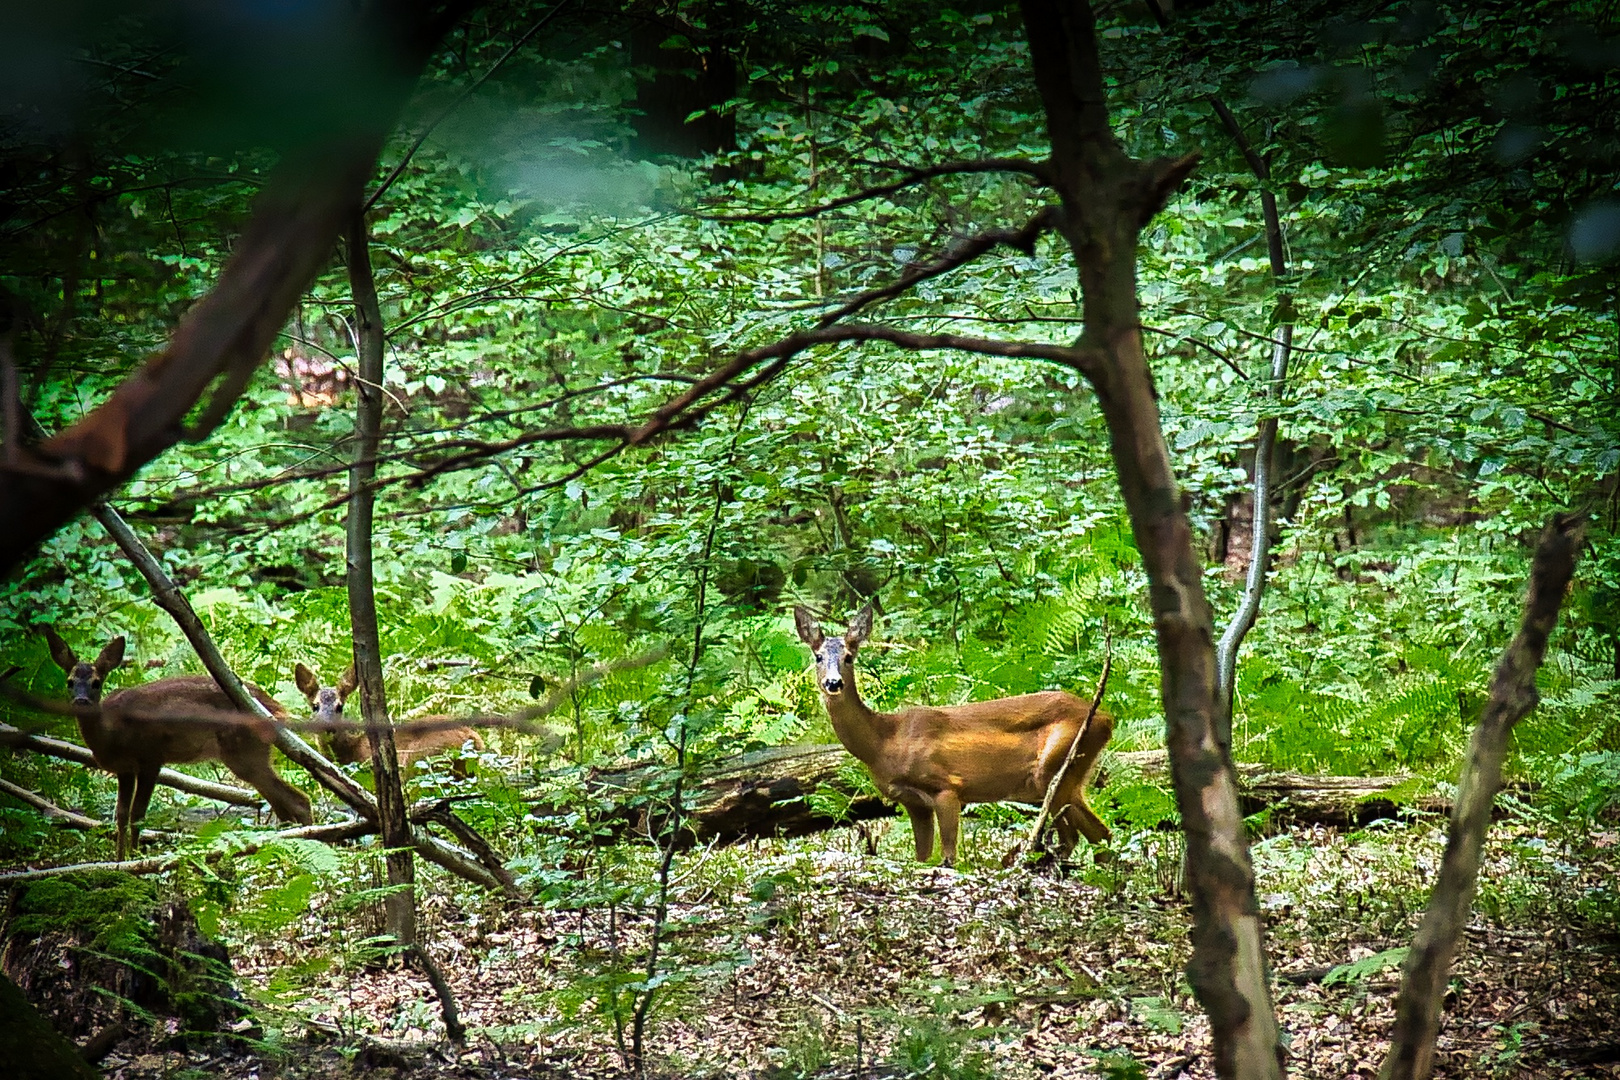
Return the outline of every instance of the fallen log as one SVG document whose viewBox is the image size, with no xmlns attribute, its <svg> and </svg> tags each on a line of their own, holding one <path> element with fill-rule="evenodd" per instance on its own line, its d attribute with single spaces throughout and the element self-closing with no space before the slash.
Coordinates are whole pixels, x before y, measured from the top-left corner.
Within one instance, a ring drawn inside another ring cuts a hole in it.
<svg viewBox="0 0 1620 1080">
<path fill-rule="evenodd" d="M 37 793 L 0 777 L 0 792 L 5 794 L 38 810 L 49 819 L 66 827 L 87 831 L 105 827 L 105 823 L 70 810 L 63 809 Z"/>
<path fill-rule="evenodd" d="M 800 836 L 864 820 L 894 816 L 896 808 L 853 779 L 852 757 L 838 744 L 815 744 L 766 749 L 714 762 L 688 781 L 683 845 L 738 842 L 756 838 Z M 1273 770 L 1256 764 L 1238 764 L 1244 813 L 1270 812 L 1272 820 L 1351 827 L 1413 811 L 1446 812 L 1450 802 L 1438 794 L 1397 792 L 1413 778 L 1405 776 L 1346 777 L 1320 776 Z M 585 791 L 609 809 L 595 822 L 600 840 L 657 838 L 671 820 L 667 800 L 656 795 L 668 771 L 655 765 L 597 771 L 584 778 Z M 1100 790 L 1132 773 L 1147 779 L 1165 775 L 1165 750 L 1108 754 L 1093 787 Z M 541 817 L 574 812 L 544 798 L 536 800 L 535 811 Z"/>
<path fill-rule="evenodd" d="M 1364 777 L 1307 774 L 1275 770 L 1260 764 L 1239 762 L 1235 766 L 1240 780 L 1240 798 L 1245 814 L 1269 812 L 1275 820 L 1340 827 L 1359 827 L 1372 821 L 1396 818 L 1404 812 L 1449 813 L 1450 799 L 1430 791 L 1399 792 L 1415 779 L 1407 774 Z M 1162 750 L 1114 753 L 1113 760 L 1147 779 L 1164 776 L 1168 754 Z M 1106 766 L 1097 779 L 1099 789 L 1107 782 Z"/>
</svg>

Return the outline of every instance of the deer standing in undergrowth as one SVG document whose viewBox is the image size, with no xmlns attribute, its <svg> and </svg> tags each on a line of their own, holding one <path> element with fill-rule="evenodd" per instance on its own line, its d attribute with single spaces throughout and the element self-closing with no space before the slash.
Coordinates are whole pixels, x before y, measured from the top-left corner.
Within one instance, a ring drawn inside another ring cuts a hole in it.
<svg viewBox="0 0 1620 1080">
<path fill-rule="evenodd" d="M 396 728 L 394 732 L 396 751 L 402 774 L 408 774 L 414 762 L 471 745 L 473 752 L 482 752 L 485 744 L 476 730 L 464 725 L 415 729 L 407 724 Z M 308 701 L 318 724 L 339 724 L 343 722 L 343 706 L 358 684 L 355 670 L 352 665 L 346 669 L 335 686 L 323 686 L 313 671 L 300 662 L 295 668 L 295 684 Z M 361 730 L 332 730 L 322 736 L 339 764 L 369 763 L 373 754 L 369 736 Z M 453 719 L 446 716 L 420 717 L 409 723 L 436 724 Z M 464 764 L 458 759 L 453 768 L 458 775 L 466 776 Z"/>
<path fill-rule="evenodd" d="M 893 713 L 879 713 L 863 703 L 855 683 L 855 657 L 873 629 L 873 609 L 867 604 L 842 636 L 828 637 L 807 609 L 795 607 L 797 634 L 815 653 L 816 680 L 835 733 L 847 750 L 868 766 L 881 792 L 903 805 L 911 821 L 918 861 L 926 861 L 932 854 L 937 817 L 944 866 L 955 866 L 961 810 L 965 804 L 1007 801 L 1041 804 L 1053 776 L 1062 768 L 1077 734 L 1082 741 L 1056 795 L 1054 817 L 1062 856 L 1071 851 L 1082 834 L 1094 845 L 1108 841 L 1111 831 L 1086 802 L 1085 788 L 1112 733 L 1113 719 L 1099 709 L 1086 724 L 1091 705 L 1066 692 L 1052 691 L 945 707 L 910 706 Z"/>
<path fill-rule="evenodd" d="M 93 662 L 82 662 L 50 626 L 42 628 L 53 660 L 66 672 L 71 705 L 83 711 L 78 717 L 79 729 L 98 766 L 117 775 L 118 789 L 115 818 L 117 858 L 122 861 L 135 845 L 160 772 L 165 765 L 217 760 L 266 798 L 280 820 L 307 824 L 313 821 L 310 798 L 281 778 L 271 763 L 270 748 L 276 734 L 273 725 L 238 709 L 210 675 L 164 678 L 101 696 L 106 676 L 122 663 L 127 641 L 121 636 L 109 643 Z M 288 717 L 285 709 L 258 686 L 245 684 L 249 692 L 279 720 Z"/>
</svg>

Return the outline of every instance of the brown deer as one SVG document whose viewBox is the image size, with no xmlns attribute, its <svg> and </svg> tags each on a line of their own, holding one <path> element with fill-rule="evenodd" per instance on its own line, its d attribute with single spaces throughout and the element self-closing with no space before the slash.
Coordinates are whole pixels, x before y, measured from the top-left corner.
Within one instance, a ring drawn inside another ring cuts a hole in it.
<svg viewBox="0 0 1620 1080">
<path fill-rule="evenodd" d="M 475 752 L 484 750 L 484 741 L 474 729 L 459 725 L 416 730 L 406 725 L 395 730 L 396 751 L 402 773 L 408 773 L 413 762 L 460 748 L 470 742 Z M 344 703 L 358 685 L 354 666 L 347 668 L 336 686 L 323 686 L 310 668 L 299 662 L 295 668 L 295 684 L 307 699 L 317 722 L 330 724 L 341 723 Z M 362 731 L 332 731 L 325 736 L 335 760 L 340 764 L 369 763 L 373 753 L 368 735 Z M 444 716 L 417 717 L 419 723 L 443 722 L 451 718 Z M 466 776 L 465 768 L 459 760 L 453 768 L 459 775 Z"/>
<path fill-rule="evenodd" d="M 105 647 L 93 663 L 82 662 L 50 626 L 42 628 L 53 660 L 66 672 L 71 703 L 78 709 L 100 708 L 94 713 L 83 713 L 77 718 L 81 733 L 97 764 L 117 776 L 118 790 L 115 817 L 117 856 L 121 862 L 134 847 L 160 771 L 166 764 L 218 760 L 268 800 L 280 820 L 307 824 L 313 821 L 309 797 L 278 776 L 269 758 L 274 729 L 237 708 L 209 675 L 167 678 L 120 690 L 102 699 L 103 680 L 122 663 L 126 642 L 122 635 Z M 248 691 L 277 718 L 287 717 L 284 709 L 259 687 L 247 683 Z M 221 714 L 233 714 L 241 720 L 206 721 Z"/>
<path fill-rule="evenodd" d="M 918 861 L 926 861 L 932 855 L 935 817 L 939 825 L 943 866 L 955 866 L 961 809 L 965 804 L 1010 801 L 1040 804 L 1090 711 L 1089 704 L 1066 692 L 1053 691 L 946 707 L 911 706 L 894 713 L 877 713 L 862 701 L 855 684 L 855 656 L 873 628 L 873 611 L 868 604 L 840 637 L 828 637 L 806 608 L 794 608 L 798 636 L 814 650 L 817 682 L 834 730 L 847 750 L 867 765 L 882 792 L 905 807 L 911 822 Z M 1085 801 L 1085 788 L 1112 733 L 1112 718 L 1100 710 L 1093 716 L 1054 802 L 1062 855 L 1071 851 L 1082 833 L 1094 845 L 1106 841 L 1112 833 Z"/>
</svg>

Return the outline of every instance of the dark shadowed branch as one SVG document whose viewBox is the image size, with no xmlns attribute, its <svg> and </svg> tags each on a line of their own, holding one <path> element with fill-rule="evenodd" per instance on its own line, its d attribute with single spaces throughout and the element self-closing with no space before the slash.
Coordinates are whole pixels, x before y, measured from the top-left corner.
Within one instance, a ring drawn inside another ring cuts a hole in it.
<svg viewBox="0 0 1620 1080">
<path fill-rule="evenodd" d="M 864 188 L 856 192 L 810 207 L 776 211 L 763 211 L 733 214 L 712 214 L 699 215 L 709 220 L 746 223 L 768 223 L 809 218 L 834 210 L 885 196 L 941 176 L 1006 172 L 1025 174 L 1044 181 L 1048 178 L 1044 163 L 1015 158 L 999 158 L 942 163 L 931 166 L 911 167 L 897 164 L 887 167 L 905 170 L 906 175 L 894 181 Z"/>
<path fill-rule="evenodd" d="M 311 146 L 289 155 L 278 168 L 212 290 L 183 317 L 166 348 L 123 381 L 108 399 L 80 421 L 31 449 L 21 466 L 0 468 L 0 519 L 9 523 L 0 533 L 0 573 L 13 567 L 48 535 L 182 438 L 200 441 L 222 420 L 268 352 L 294 304 L 327 259 L 359 186 L 374 167 L 379 148 L 426 57 L 450 18 L 466 7 L 458 0 L 439 10 L 416 4 L 367 5 L 356 33 L 360 40 L 398 42 L 401 53 L 388 69 L 387 84 L 374 87 L 377 106 L 343 143 Z M 215 386 L 197 423 L 188 428 L 185 419 Z M 15 443 L 20 433 L 11 430 L 5 437 Z"/>
</svg>

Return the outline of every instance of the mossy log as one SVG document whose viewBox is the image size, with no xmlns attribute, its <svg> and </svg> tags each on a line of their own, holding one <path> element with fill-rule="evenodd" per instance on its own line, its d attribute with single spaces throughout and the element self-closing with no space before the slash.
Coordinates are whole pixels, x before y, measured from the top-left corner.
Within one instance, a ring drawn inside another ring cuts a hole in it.
<svg viewBox="0 0 1620 1080">
<path fill-rule="evenodd" d="M 858 821 L 892 816 L 897 809 L 851 777 L 853 760 L 838 744 L 817 744 L 766 749 L 722 760 L 705 768 L 688 784 L 687 819 L 682 844 L 728 843 L 773 836 L 799 836 Z M 1401 810 L 1446 811 L 1450 803 L 1437 796 L 1396 791 L 1412 778 L 1400 776 L 1359 777 L 1319 776 L 1277 771 L 1253 764 L 1238 764 L 1245 813 L 1269 812 L 1275 820 L 1347 827 L 1397 815 Z M 588 792 L 612 809 L 598 822 L 603 839 L 660 837 L 668 820 L 668 773 L 655 767 L 597 771 L 585 780 Z M 1110 779 L 1132 771 L 1147 777 L 1162 777 L 1167 764 L 1164 750 L 1110 754 L 1092 788 L 1104 791 Z M 832 796 L 831 802 L 849 801 L 841 817 L 813 805 L 809 796 L 818 792 Z M 560 808 L 541 805 L 539 814 L 561 814 Z"/>
</svg>

